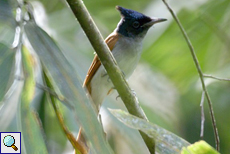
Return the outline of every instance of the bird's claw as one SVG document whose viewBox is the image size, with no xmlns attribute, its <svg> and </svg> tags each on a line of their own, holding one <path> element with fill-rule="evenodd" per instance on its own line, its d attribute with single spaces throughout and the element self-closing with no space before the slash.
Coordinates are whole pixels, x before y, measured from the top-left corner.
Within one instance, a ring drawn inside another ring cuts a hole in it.
<svg viewBox="0 0 230 154">
<path fill-rule="evenodd" d="M 109 75 L 106 73 L 102 74 L 101 73 L 101 77 L 104 77 Z M 111 82 L 111 80 L 108 76 L 107 82 Z"/>
<path fill-rule="evenodd" d="M 102 72 L 101 77 L 104 77 L 108 75 L 107 73 L 103 73 Z"/>
<path fill-rule="evenodd" d="M 107 81 L 107 82 L 111 82 L 111 80 L 108 76 Z"/>
<path fill-rule="evenodd" d="M 122 70 L 122 74 L 124 75 L 124 78 L 126 76 L 124 72 Z"/>
<path fill-rule="evenodd" d="M 131 89 L 132 92 L 135 97 L 137 96 L 136 91 L 135 93 L 134 89 Z"/>
<path fill-rule="evenodd" d="M 120 99 L 120 95 L 119 94 L 116 98 L 117 101 L 119 97 Z"/>
</svg>

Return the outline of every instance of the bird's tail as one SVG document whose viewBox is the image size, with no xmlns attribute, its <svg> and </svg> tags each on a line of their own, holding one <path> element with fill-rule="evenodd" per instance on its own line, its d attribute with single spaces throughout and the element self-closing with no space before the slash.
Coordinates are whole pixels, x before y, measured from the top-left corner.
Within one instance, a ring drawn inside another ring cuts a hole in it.
<svg viewBox="0 0 230 154">
<path fill-rule="evenodd" d="M 98 115 L 100 107 L 100 105 L 101 105 L 103 101 L 107 94 L 108 95 L 112 90 L 113 89 L 109 90 L 109 88 L 103 88 L 105 89 L 101 88 L 104 90 L 97 91 L 95 92 L 95 89 L 94 92 L 96 93 L 91 93 L 93 92 L 92 91 L 90 83 L 86 84 L 86 82 L 84 82 L 83 87 L 85 87 L 88 91 L 88 93 L 91 98 L 93 102 L 93 104 L 92 104 L 95 108 L 96 113 L 97 111 L 97 115 Z M 77 139 L 78 144 L 82 147 L 82 151 L 80 150 L 78 150 L 82 152 L 82 154 L 88 154 L 90 149 L 89 148 L 88 144 L 87 146 L 87 141 L 82 131 L 82 130 L 81 126 L 80 128 Z M 106 82 L 108 82 L 106 78 L 105 81 Z"/>
</svg>

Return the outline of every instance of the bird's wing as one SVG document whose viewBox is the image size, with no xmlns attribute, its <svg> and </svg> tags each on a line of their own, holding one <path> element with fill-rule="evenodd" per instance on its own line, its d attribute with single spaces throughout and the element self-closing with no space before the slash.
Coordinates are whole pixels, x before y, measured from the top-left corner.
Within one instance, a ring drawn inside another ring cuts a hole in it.
<svg viewBox="0 0 230 154">
<path fill-rule="evenodd" d="M 96 73 L 99 68 L 101 64 L 101 63 L 97 55 L 96 54 L 91 65 L 88 71 L 85 79 L 83 85 L 84 88 L 85 86 L 88 90 L 90 94 L 91 92 L 91 88 L 90 83 L 95 73 Z M 111 51 L 112 51 L 117 41 L 119 36 L 118 35 L 117 33 L 112 33 L 112 34 L 108 36 L 105 40 L 105 42 L 108 46 L 110 50 Z"/>
</svg>

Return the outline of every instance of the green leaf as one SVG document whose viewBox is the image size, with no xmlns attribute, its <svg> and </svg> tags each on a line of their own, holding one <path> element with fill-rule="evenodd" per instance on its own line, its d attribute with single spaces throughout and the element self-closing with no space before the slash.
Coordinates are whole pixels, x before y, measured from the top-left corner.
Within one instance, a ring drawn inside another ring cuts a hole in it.
<svg viewBox="0 0 230 154">
<path fill-rule="evenodd" d="M 48 153 L 46 147 L 45 142 L 43 138 L 42 130 L 43 130 L 39 120 L 38 115 L 31 107 L 31 103 L 33 100 L 35 92 L 35 80 L 33 71 L 35 70 L 33 68 L 34 64 L 34 60 L 29 51 L 24 48 L 23 47 L 22 53 L 23 67 L 25 79 L 23 90 L 21 96 L 21 100 L 20 115 L 19 124 L 21 129 L 23 142 L 25 149 L 26 149 L 26 153 L 30 154 L 35 152 L 44 154 Z"/>
<path fill-rule="evenodd" d="M 121 110 L 109 109 L 110 111 L 115 117 L 126 125 L 132 128 L 143 131 L 144 132 L 155 140 L 156 144 L 156 151 L 160 153 L 169 154 L 176 153 L 180 153 L 181 149 L 185 146 L 189 146 L 191 144 L 190 143 L 170 132 L 156 125 L 139 118 L 130 114 L 126 112 Z"/>
<path fill-rule="evenodd" d="M 8 0 L 1 0 L 0 3 L 0 20 L 5 21 L 9 20 L 13 21 L 14 17 L 13 19 L 13 15 L 11 11 L 12 11 L 12 9 Z"/>
<path fill-rule="evenodd" d="M 64 100 L 65 104 L 70 107 L 74 114 L 77 122 L 79 122 L 85 132 L 87 138 L 90 143 L 92 153 L 104 153 L 108 154 L 112 152 L 111 151 L 109 146 L 104 137 L 104 133 L 103 132 L 100 124 L 97 119 L 97 115 L 94 108 L 91 104 L 89 100 L 86 96 L 86 94 L 82 87 L 82 82 L 79 81 L 78 76 L 73 67 L 69 63 L 65 57 L 62 52 L 51 38 L 40 28 L 36 24 L 32 22 L 28 22 L 25 26 L 25 31 L 29 41 L 35 51 L 38 55 L 44 67 L 46 73 L 53 86 L 55 91 L 59 97 Z"/>
<path fill-rule="evenodd" d="M 182 149 L 181 154 L 219 154 L 219 152 L 218 152 L 212 147 L 207 143 L 205 141 L 201 140 L 202 141 L 199 141 L 185 148 L 185 147 Z"/>
<path fill-rule="evenodd" d="M 5 43 L 11 45 L 14 39 L 14 35 L 15 29 L 17 25 L 15 18 L 12 12 L 13 12 L 11 5 L 14 5 L 14 7 L 16 2 L 17 4 L 17 1 L 5 0 L 0 0 L 0 35 L 0 41 Z"/>
<path fill-rule="evenodd" d="M 8 48 L 5 44 L 0 43 L 0 106 L 0 127 L 0 131 L 6 131 L 9 125 L 15 117 L 19 100 L 20 94 L 22 87 L 23 82 L 22 82 L 17 79 L 15 79 L 15 76 L 18 75 L 18 77 L 21 73 L 20 62 L 21 64 L 21 55 L 17 53 L 12 49 Z M 14 128 L 13 130 L 14 132 L 18 129 Z"/>
<path fill-rule="evenodd" d="M 1 43 L 0 44 L 0 80 L 0 102 L 1 102 L 9 87 L 12 83 L 12 75 L 11 75 L 14 70 L 13 68 L 14 64 L 14 62 L 15 52 L 11 49 L 5 45 Z"/>
</svg>

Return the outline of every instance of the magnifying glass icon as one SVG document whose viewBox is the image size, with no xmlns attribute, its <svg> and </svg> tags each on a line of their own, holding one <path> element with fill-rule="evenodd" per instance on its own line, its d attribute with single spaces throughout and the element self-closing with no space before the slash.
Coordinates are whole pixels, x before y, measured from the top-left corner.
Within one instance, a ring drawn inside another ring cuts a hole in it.
<svg viewBox="0 0 230 154">
<path fill-rule="evenodd" d="M 12 147 L 16 152 L 18 149 L 15 145 L 15 140 L 13 136 L 9 135 L 8 135 L 4 137 L 3 141 L 4 145 L 8 147 Z"/>
</svg>

